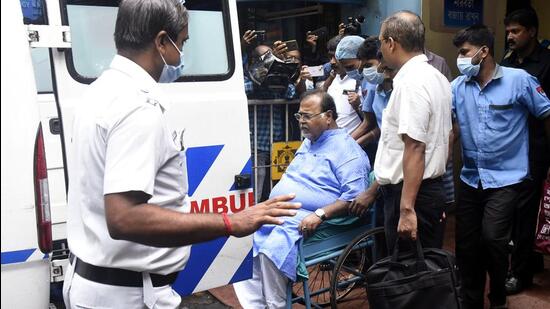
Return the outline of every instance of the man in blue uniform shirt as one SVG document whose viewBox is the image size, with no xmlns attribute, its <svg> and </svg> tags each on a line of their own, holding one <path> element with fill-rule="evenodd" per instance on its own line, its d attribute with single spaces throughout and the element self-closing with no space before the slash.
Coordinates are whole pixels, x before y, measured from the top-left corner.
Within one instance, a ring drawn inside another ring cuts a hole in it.
<svg viewBox="0 0 550 309">
<path fill-rule="evenodd" d="M 529 114 L 544 120 L 547 136 L 550 136 L 550 102 L 536 79 L 522 70 L 502 67 L 495 63 L 493 52 L 494 37 L 486 26 L 470 26 L 456 34 L 453 43 L 458 49 L 457 66 L 462 74 L 452 82 L 453 100 L 453 107 L 459 127 L 463 152 L 463 167 L 461 173 L 461 193 L 456 214 L 456 248 L 457 262 L 462 275 L 462 295 L 464 308 L 483 308 L 483 300 L 486 272 L 490 275 L 490 296 L 491 308 L 506 308 L 506 298 L 505 283 L 508 265 L 507 254 L 507 247 L 510 237 L 515 204 L 523 182 L 530 175 L 528 157 L 529 146 L 527 119 Z"/>
</svg>

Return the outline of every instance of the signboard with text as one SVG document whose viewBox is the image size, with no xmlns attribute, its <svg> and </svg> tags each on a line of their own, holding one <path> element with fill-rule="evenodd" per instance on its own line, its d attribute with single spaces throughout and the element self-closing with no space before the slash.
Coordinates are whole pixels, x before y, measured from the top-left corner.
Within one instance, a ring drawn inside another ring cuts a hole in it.
<svg viewBox="0 0 550 309">
<path fill-rule="evenodd" d="M 475 24 L 479 24 L 483 23 L 483 0 L 445 0 L 444 5 L 444 26 L 449 27 L 464 28 Z"/>
</svg>

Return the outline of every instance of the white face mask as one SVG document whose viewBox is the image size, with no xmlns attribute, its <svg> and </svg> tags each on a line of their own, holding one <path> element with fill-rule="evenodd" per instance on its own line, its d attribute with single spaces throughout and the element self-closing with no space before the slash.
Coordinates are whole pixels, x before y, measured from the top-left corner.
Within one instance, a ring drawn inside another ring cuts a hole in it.
<svg viewBox="0 0 550 309">
<path fill-rule="evenodd" d="M 168 35 L 168 38 L 173 45 L 180 54 L 180 61 L 179 65 L 175 66 L 167 64 L 163 56 L 159 53 L 165 65 L 164 66 L 160 77 L 158 83 L 169 83 L 173 82 L 183 75 L 184 63 L 184 59 L 183 52 L 179 50 L 179 49 Z"/>
<path fill-rule="evenodd" d="M 370 66 L 372 67 L 364 68 L 362 73 L 364 77 L 369 83 L 379 85 L 377 84 L 382 84 L 385 78 L 383 73 L 379 73 L 378 71 L 378 67 L 376 66 Z"/>
<path fill-rule="evenodd" d="M 470 77 L 474 77 L 478 75 L 480 70 L 480 66 L 483 59 L 477 64 L 472 64 L 472 61 L 475 56 L 481 51 L 483 47 L 482 47 L 471 57 L 458 57 L 457 60 L 457 66 L 460 72 L 466 76 Z"/>
</svg>

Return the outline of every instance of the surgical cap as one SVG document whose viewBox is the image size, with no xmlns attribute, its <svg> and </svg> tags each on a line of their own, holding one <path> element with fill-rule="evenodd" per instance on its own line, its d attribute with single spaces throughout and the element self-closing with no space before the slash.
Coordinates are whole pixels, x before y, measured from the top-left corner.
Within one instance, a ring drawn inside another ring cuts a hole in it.
<svg viewBox="0 0 550 309">
<path fill-rule="evenodd" d="M 364 40 L 361 36 L 345 36 L 339 43 L 336 49 L 335 56 L 337 60 L 348 59 L 356 59 L 358 50 L 360 46 Z"/>
</svg>

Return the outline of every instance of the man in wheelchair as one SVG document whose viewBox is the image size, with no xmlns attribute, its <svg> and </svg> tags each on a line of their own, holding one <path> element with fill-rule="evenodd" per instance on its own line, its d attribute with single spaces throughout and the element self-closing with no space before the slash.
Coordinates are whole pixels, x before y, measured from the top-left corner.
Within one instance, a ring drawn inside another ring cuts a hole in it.
<svg viewBox="0 0 550 309">
<path fill-rule="evenodd" d="M 349 203 L 361 192 L 368 187 L 369 181 L 370 163 L 364 151 L 343 129 L 338 128 L 335 121 L 338 116 L 333 98 L 319 89 L 304 94 L 301 100 L 299 111 L 295 115 L 300 125 L 301 132 L 305 139 L 279 183 L 273 188 L 271 195 L 275 196 L 292 192 L 296 194 L 295 202 L 301 202 L 302 206 L 295 217 L 284 217 L 284 222 L 281 226 L 265 225 L 254 234 L 253 254 L 254 258 L 253 279 L 235 284 L 235 291 L 243 308 L 284 308 L 286 304 L 286 289 L 288 280 L 297 281 L 298 243 L 303 237 L 310 241 L 319 241 L 350 228 L 350 225 L 359 224 L 359 218 L 347 216 Z"/>
</svg>

